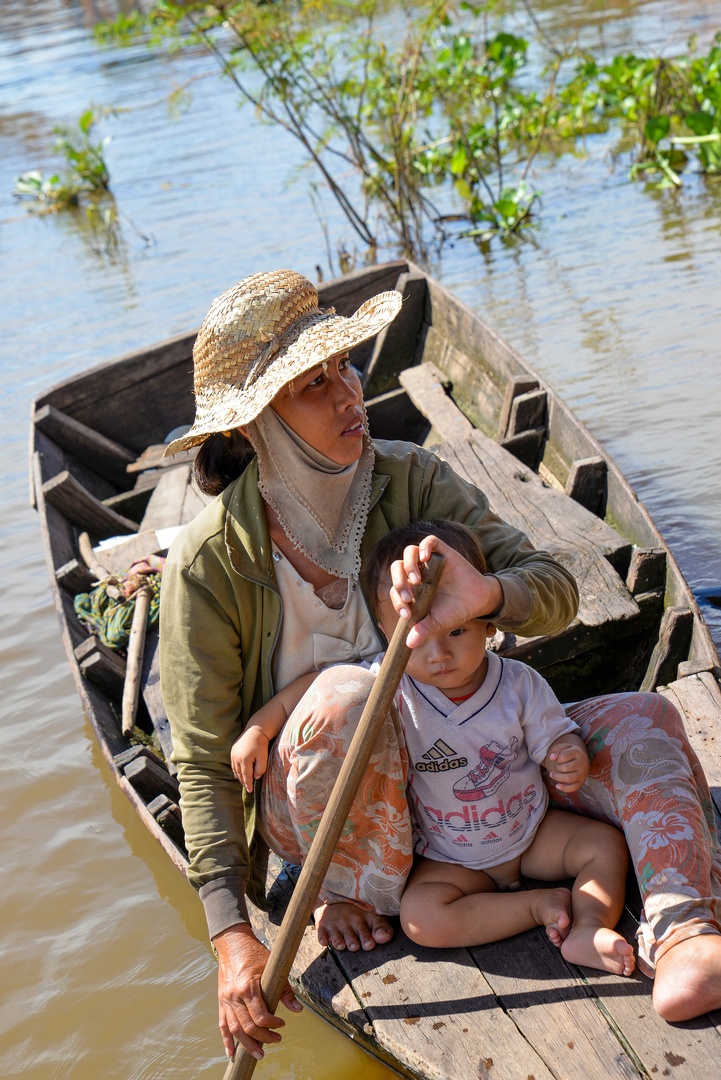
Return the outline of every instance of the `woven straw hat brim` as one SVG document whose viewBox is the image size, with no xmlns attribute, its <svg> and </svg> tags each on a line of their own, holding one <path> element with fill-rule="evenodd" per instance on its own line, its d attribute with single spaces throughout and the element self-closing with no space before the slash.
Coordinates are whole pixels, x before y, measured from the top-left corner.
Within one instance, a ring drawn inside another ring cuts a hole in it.
<svg viewBox="0 0 721 1080">
<path fill-rule="evenodd" d="M 164 451 L 164 456 L 170 456 L 200 444 L 212 434 L 231 430 L 254 420 L 286 384 L 320 363 L 363 342 L 379 333 L 394 319 L 402 305 L 402 294 L 396 291 L 388 291 L 369 299 L 350 317 L 319 313 L 308 325 L 310 316 L 303 319 L 303 328 L 295 339 L 281 348 L 268 364 L 266 369 L 249 388 L 227 385 L 217 404 L 191 427 L 185 435 L 171 442 Z"/>
</svg>

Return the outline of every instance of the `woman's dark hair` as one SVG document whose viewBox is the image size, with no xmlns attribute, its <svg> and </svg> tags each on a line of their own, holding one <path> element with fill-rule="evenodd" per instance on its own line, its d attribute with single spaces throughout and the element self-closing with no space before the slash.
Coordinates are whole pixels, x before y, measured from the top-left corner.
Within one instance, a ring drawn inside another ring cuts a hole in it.
<svg viewBox="0 0 721 1080">
<path fill-rule="evenodd" d="M 445 520 L 418 520 L 406 526 L 397 527 L 376 543 L 364 560 L 361 573 L 364 589 L 374 615 L 378 617 L 377 601 L 380 588 L 394 561 L 401 559 L 406 546 L 419 544 L 425 537 L 432 534 L 465 557 L 480 573 L 486 574 L 487 563 L 478 538 L 470 528 L 461 523 Z"/>
<path fill-rule="evenodd" d="M 221 433 L 212 434 L 201 444 L 193 464 L 193 471 L 195 482 L 202 492 L 211 496 L 217 496 L 233 481 L 239 477 L 253 456 L 254 452 L 250 444 L 238 429 L 231 431 L 228 435 Z"/>
</svg>

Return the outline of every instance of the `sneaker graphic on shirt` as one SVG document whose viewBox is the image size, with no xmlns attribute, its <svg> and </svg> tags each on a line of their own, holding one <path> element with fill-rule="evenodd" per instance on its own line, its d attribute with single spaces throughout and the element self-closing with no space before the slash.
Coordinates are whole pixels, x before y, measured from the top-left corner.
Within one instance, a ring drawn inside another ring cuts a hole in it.
<svg viewBox="0 0 721 1080">
<path fill-rule="evenodd" d="M 518 756 L 518 740 L 514 737 L 509 746 L 503 746 L 494 740 L 479 750 L 479 764 L 455 783 L 453 787 L 453 792 L 456 798 L 462 801 L 472 801 L 484 799 L 494 794 L 510 773 L 512 764 Z"/>
</svg>

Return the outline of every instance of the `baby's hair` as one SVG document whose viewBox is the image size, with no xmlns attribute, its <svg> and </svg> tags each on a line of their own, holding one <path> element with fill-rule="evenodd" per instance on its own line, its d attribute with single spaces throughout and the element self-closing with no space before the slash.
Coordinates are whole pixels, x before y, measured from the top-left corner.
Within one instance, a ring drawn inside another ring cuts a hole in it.
<svg viewBox="0 0 721 1080">
<path fill-rule="evenodd" d="M 375 617 L 378 618 L 378 597 L 381 586 L 388 575 L 393 562 L 402 558 L 406 546 L 419 544 L 427 535 L 434 535 L 462 555 L 482 574 L 486 573 L 487 563 L 478 538 L 472 530 L 463 524 L 444 519 L 435 521 L 427 520 L 417 520 L 405 526 L 398 527 L 387 534 L 375 544 L 363 562 L 362 579 L 365 591 Z"/>
</svg>

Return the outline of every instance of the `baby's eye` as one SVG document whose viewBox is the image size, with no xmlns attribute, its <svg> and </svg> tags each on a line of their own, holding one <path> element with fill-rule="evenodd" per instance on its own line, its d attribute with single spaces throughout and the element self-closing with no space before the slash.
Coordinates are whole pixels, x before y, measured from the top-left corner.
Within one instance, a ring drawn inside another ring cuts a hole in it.
<svg viewBox="0 0 721 1080">
<path fill-rule="evenodd" d="M 448 636 L 455 637 L 459 636 L 464 632 L 464 628 L 460 627 L 462 628 L 457 628 L 452 630 Z"/>
</svg>

